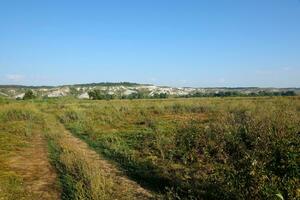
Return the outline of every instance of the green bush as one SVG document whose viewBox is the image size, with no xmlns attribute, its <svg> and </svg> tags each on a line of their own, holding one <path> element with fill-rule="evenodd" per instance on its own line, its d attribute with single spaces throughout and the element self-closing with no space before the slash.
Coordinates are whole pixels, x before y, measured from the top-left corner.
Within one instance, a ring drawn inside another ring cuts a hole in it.
<svg viewBox="0 0 300 200">
<path fill-rule="evenodd" d="M 35 99 L 36 97 L 33 92 L 32 90 L 27 90 L 24 95 L 23 100 Z"/>
</svg>

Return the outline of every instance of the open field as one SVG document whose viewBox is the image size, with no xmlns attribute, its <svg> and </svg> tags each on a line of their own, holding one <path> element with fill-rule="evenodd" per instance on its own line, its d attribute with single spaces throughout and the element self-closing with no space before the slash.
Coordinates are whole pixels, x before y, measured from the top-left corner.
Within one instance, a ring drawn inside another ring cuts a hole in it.
<svg viewBox="0 0 300 200">
<path fill-rule="evenodd" d="M 36 198 L 51 199 L 190 199 L 281 199 L 300 199 L 300 97 L 260 97 L 254 98 L 236 97 L 234 98 L 207 98 L 148 100 L 78 100 L 70 98 L 47 100 L 21 101 L 0 101 L 0 199 L 32 199 Z"/>
</svg>

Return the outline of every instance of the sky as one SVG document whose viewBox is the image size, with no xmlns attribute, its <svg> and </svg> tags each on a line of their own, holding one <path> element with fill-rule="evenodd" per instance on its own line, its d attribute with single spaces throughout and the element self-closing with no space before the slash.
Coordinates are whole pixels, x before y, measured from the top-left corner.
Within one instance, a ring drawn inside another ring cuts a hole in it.
<svg viewBox="0 0 300 200">
<path fill-rule="evenodd" d="M 80 83 L 103 82 L 116 82 L 125 81 L 158 85 L 204 87 L 244 87 L 248 86 L 267 87 L 300 87 L 300 0 L 116 0 L 42 0 L 0 0 L 0 84 L 49 85 L 58 85 Z"/>
</svg>

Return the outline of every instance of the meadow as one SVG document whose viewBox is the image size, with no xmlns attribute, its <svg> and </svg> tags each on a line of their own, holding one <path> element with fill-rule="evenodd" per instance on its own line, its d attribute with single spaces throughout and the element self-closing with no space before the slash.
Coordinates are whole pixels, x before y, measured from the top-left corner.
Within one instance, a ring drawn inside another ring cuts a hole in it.
<svg viewBox="0 0 300 200">
<path fill-rule="evenodd" d="M 42 100 L 14 101 L 3 100 L 0 104 L 0 199 L 34 199 L 29 196 L 35 193 L 26 188 L 26 178 L 10 164 L 9 160 L 18 155 L 20 149 L 29 148 L 35 135 L 40 135 L 44 140 L 49 162 L 55 171 L 56 175 L 55 186 L 52 191 L 64 199 L 188 199 L 300 199 L 300 97 L 232 97 L 216 98 L 196 98 L 121 100 L 76 100 L 71 98 Z M 19 195 L 18 198 L 10 196 L 12 194 Z"/>
</svg>

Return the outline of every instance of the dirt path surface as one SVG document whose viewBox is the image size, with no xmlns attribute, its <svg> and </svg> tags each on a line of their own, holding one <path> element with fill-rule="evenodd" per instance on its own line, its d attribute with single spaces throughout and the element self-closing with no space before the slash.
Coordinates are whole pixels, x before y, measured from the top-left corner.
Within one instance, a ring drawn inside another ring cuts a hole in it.
<svg viewBox="0 0 300 200">
<path fill-rule="evenodd" d="M 74 148 L 74 152 L 78 152 L 77 156 L 84 155 L 85 159 L 94 166 L 98 169 L 104 172 L 104 177 L 112 177 L 115 183 L 120 186 L 118 191 L 114 191 L 120 194 L 126 194 L 127 190 L 133 191 L 135 198 L 140 200 L 145 199 L 154 199 L 153 195 L 147 190 L 143 188 L 137 183 L 135 181 L 131 180 L 123 173 L 117 169 L 117 167 L 110 163 L 100 155 L 89 147 L 85 142 L 74 136 L 65 128 L 63 124 L 62 124 L 56 120 L 56 124 L 51 125 L 63 135 L 63 143 L 66 143 Z M 51 123 L 52 119 L 47 122 Z"/>
<path fill-rule="evenodd" d="M 82 150 L 86 152 L 86 156 L 90 159 L 96 161 L 94 162 L 98 162 L 98 164 L 105 173 L 110 174 L 110 175 L 115 177 L 114 179 L 118 184 L 123 185 L 128 186 L 123 188 L 132 188 L 136 193 L 140 194 L 141 198 L 147 196 L 145 197 L 150 197 L 152 196 L 148 191 L 143 188 L 137 183 L 135 181 L 131 180 L 127 177 L 113 165 L 103 158 L 93 150 L 90 149 L 86 143 L 79 139 L 75 137 L 70 133 L 66 133 L 70 142 L 71 143 L 75 145 Z M 119 192 L 123 192 L 121 191 L 116 191 Z"/>
<path fill-rule="evenodd" d="M 58 184 L 57 182 L 55 169 L 51 165 L 48 159 L 47 144 L 40 134 L 35 134 L 30 142 L 30 147 L 24 147 L 17 156 L 14 156 L 9 162 L 10 167 L 18 174 L 23 178 L 25 185 L 26 191 L 33 199 L 46 200 L 56 200 L 60 199 L 60 194 Z"/>
</svg>

